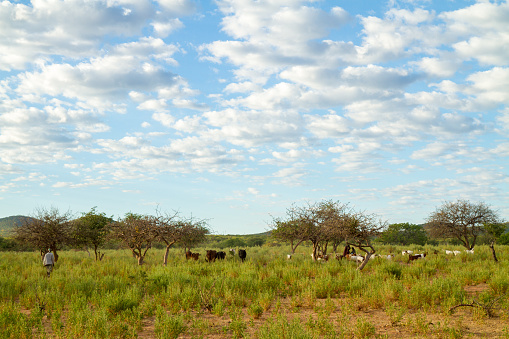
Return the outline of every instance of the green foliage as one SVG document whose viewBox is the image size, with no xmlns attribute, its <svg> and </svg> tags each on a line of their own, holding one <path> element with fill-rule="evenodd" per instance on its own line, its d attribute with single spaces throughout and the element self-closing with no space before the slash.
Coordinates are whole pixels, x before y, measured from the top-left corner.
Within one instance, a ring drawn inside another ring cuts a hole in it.
<svg viewBox="0 0 509 339">
<path fill-rule="evenodd" d="M 155 332 L 158 338 L 178 338 L 180 334 L 184 333 L 188 327 L 185 324 L 184 317 L 181 315 L 175 315 L 167 314 L 165 310 L 161 307 L 158 307 L 156 313 L 155 328 Z"/>
<path fill-rule="evenodd" d="M 505 233 L 501 235 L 498 240 L 498 243 L 502 245 L 509 245 L 509 233 Z"/>
<path fill-rule="evenodd" d="M 12 240 L 0 237 L 0 251 L 11 251 L 16 249 L 16 242 Z"/>
<path fill-rule="evenodd" d="M 421 225 L 417 225 L 408 223 L 400 223 L 396 224 L 391 224 L 386 230 L 382 232 L 378 240 L 385 244 L 404 245 L 416 244 L 421 246 L 425 245 L 428 241 L 428 237 L 425 230 Z"/>
<path fill-rule="evenodd" d="M 227 248 L 244 247 L 246 246 L 246 242 L 243 239 L 235 237 L 235 238 L 228 239 L 221 242 L 217 244 L 217 248 L 218 247 L 222 249 Z"/>
</svg>

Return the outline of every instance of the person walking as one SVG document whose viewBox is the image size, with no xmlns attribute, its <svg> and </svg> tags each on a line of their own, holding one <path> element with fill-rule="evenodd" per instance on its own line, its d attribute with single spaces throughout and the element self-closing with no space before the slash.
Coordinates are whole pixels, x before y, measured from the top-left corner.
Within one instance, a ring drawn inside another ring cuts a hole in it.
<svg viewBox="0 0 509 339">
<path fill-rule="evenodd" d="M 48 249 L 48 251 L 45 255 L 43 260 L 43 264 L 46 268 L 47 272 L 47 275 L 49 278 L 51 273 L 55 262 L 54 255 L 51 250 L 52 249 Z"/>
</svg>

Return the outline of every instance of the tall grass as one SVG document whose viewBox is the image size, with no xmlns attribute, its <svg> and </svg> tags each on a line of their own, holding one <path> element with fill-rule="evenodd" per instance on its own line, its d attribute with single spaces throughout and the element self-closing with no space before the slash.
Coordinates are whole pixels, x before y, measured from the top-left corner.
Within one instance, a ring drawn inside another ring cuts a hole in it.
<svg viewBox="0 0 509 339">
<path fill-rule="evenodd" d="M 283 335 L 290 338 L 347 337 L 368 337 L 375 334 L 374 325 L 366 318 L 355 319 L 346 327 L 342 313 L 347 308 L 352 312 L 371 310 L 382 310 L 391 324 L 405 324 L 417 334 L 426 330 L 421 323 L 423 318 L 422 313 L 404 323 L 401 314 L 402 310 L 440 312 L 469 299 L 464 288 L 470 285 L 485 284 L 490 288 L 487 292 L 491 298 L 505 295 L 509 290 L 509 248 L 500 246 L 496 250 L 500 261 L 497 265 L 492 261 L 488 247 L 477 246 L 475 255 L 463 254 L 449 258 L 441 248 L 439 255 L 429 254 L 426 259 L 408 263 L 400 253 L 393 260 L 375 259 L 360 273 L 356 263 L 345 261 L 313 262 L 304 246 L 291 260 L 286 260 L 287 247 L 248 249 L 248 260 L 242 264 L 238 257 L 227 256 L 226 260 L 209 263 L 202 261 L 187 261 L 181 249 L 170 249 L 170 259 L 166 267 L 161 265 L 163 250 L 150 250 L 145 260 L 146 264 L 140 267 L 128 251 L 107 251 L 104 260 L 98 263 L 83 252 L 63 251 L 51 277 L 47 278 L 38 253 L 0 253 L 0 329 L 0 338 L 59 337 L 101 338 L 110 337 L 135 338 L 142 329 L 144 319 L 155 317 L 155 337 L 176 337 L 180 335 L 197 335 L 207 327 L 207 321 L 198 321 L 196 317 L 205 314 L 228 322 L 221 329 L 227 337 L 254 337 L 265 338 Z M 399 249 L 395 246 L 380 246 L 378 252 L 386 254 Z M 296 320 L 302 312 L 321 315 Z M 349 300 L 348 305 L 340 308 L 333 300 Z M 500 307 L 509 307 L 507 298 L 500 298 Z M 456 328 L 449 331 L 461 333 L 461 329 Z M 276 310 L 276 319 L 271 315 Z"/>
</svg>

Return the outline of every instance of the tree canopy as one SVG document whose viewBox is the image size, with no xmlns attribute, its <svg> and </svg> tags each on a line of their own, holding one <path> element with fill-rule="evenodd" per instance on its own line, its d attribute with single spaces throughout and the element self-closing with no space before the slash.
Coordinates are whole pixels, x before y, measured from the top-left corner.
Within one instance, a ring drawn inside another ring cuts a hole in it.
<svg viewBox="0 0 509 339">
<path fill-rule="evenodd" d="M 319 253 L 325 255 L 328 249 L 328 245 L 332 245 L 335 252 L 338 245 L 342 242 L 355 247 L 366 253 L 367 259 L 376 252 L 371 242 L 372 238 L 378 235 L 385 226 L 385 222 L 379 220 L 377 216 L 356 211 L 347 204 L 334 201 L 328 200 L 304 206 L 293 206 L 287 210 L 287 219 L 274 219 L 272 226 L 272 235 L 277 239 L 291 243 L 293 252 L 298 245 L 305 241 L 311 242 L 313 249 L 313 257 L 316 258 Z M 368 260 L 365 260 L 359 268 L 360 270 L 364 267 Z"/>
<path fill-rule="evenodd" d="M 83 213 L 81 217 L 72 221 L 73 229 L 73 235 L 74 241 L 77 246 L 90 246 L 94 248 L 95 260 L 102 260 L 104 253 L 102 255 L 98 250 L 104 243 L 110 230 L 108 225 L 113 221 L 112 217 L 107 217 L 105 213 L 98 213 L 95 206 L 89 212 Z"/>
<path fill-rule="evenodd" d="M 469 250 L 473 249 L 476 243 L 478 236 L 484 232 L 484 225 L 489 224 L 495 224 L 499 222 L 499 217 L 496 211 L 492 210 L 488 205 L 482 202 L 475 203 L 465 200 L 459 200 L 452 202 L 446 202 L 429 215 L 427 219 L 427 228 L 431 237 L 438 238 L 454 238 L 460 241 L 463 246 Z"/>
<path fill-rule="evenodd" d="M 58 259 L 58 251 L 65 245 L 73 243 L 71 224 L 72 216 L 71 212 L 61 213 L 55 206 L 48 209 L 42 208 L 37 209 L 32 217 L 22 219 L 21 223 L 14 228 L 14 239 L 18 242 L 28 244 L 40 250 L 41 258 L 48 249 L 52 249 L 56 262 Z"/>
</svg>

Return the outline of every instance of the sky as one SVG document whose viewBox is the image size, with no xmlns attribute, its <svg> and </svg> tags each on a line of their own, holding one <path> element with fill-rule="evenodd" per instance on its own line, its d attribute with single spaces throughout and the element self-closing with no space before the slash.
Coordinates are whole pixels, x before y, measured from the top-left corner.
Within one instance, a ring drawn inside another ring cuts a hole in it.
<svg viewBox="0 0 509 339">
<path fill-rule="evenodd" d="M 155 0 L 41 0 L 25 1 L 6 0 L 0 3 L 0 217 L 34 214 L 37 209 L 55 208 L 78 216 L 93 209 L 119 219 L 129 212 L 154 215 L 178 213 L 183 217 L 205 220 L 214 234 L 253 234 L 267 231 L 274 218 L 284 217 L 288 208 L 326 200 L 338 201 L 392 223 L 421 223 L 443 203 L 460 199 L 487 203 L 507 220 L 509 216 L 509 5 L 507 1 L 413 0 L 345 0 L 323 1 L 285 0 Z"/>
</svg>

